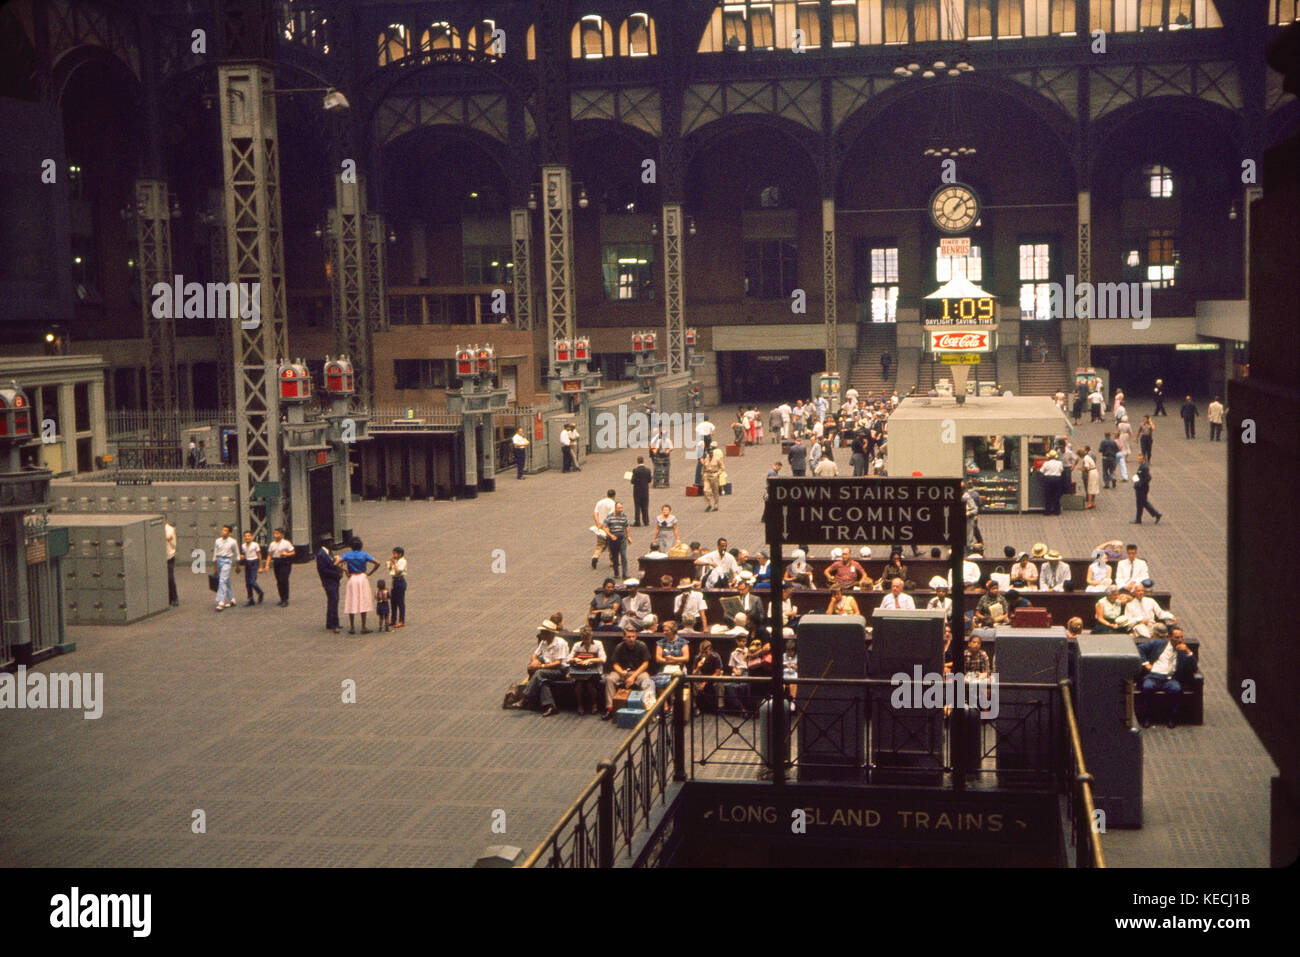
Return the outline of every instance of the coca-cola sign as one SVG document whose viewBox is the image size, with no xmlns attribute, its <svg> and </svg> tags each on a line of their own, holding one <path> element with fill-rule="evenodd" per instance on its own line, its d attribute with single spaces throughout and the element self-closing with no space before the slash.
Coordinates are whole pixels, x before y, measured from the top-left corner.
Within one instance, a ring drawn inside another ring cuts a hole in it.
<svg viewBox="0 0 1300 957">
<path fill-rule="evenodd" d="M 970 351 L 990 351 L 990 333 L 986 331 L 930 331 L 931 351 L 936 353 Z"/>
</svg>

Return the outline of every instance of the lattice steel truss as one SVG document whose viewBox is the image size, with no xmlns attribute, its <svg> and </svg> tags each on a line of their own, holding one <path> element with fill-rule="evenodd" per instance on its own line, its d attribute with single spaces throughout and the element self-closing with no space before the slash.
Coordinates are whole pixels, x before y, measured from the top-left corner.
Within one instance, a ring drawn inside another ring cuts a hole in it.
<svg viewBox="0 0 1300 957">
<path fill-rule="evenodd" d="M 1078 193 L 1078 238 L 1076 276 L 1076 283 L 1091 282 L 1090 196 L 1088 191 Z M 1077 316 L 1078 328 L 1078 365 L 1085 368 L 1091 365 L 1090 350 L 1090 318 L 1086 307 L 1078 310 Z"/>
<path fill-rule="evenodd" d="M 366 283 L 365 266 L 369 253 L 365 224 L 364 195 L 359 182 L 344 182 L 342 174 L 336 174 L 336 205 L 330 212 L 330 234 L 333 244 L 332 304 L 338 350 L 352 360 L 357 378 L 357 400 L 365 403 L 373 388 L 370 359 L 370 330 L 367 313 L 369 291 Z"/>
<path fill-rule="evenodd" d="M 365 216 L 366 246 L 365 280 L 366 286 L 366 311 L 370 331 L 388 331 L 389 325 L 386 280 L 386 230 L 383 216 L 378 213 L 367 212 Z M 372 368 L 368 368 L 366 377 L 369 393 L 373 399 L 373 380 Z M 371 367 L 373 367 L 373 356 L 371 355 Z"/>
<path fill-rule="evenodd" d="M 146 389 L 147 409 L 155 415 L 162 432 L 153 437 L 162 441 L 177 441 L 176 420 L 172 415 L 178 408 L 178 391 L 174 316 L 155 316 L 153 289 L 156 283 L 171 285 L 173 279 L 168 188 L 164 181 L 140 178 L 135 184 L 136 201 L 137 265 L 140 281 L 145 340 L 149 352 Z"/>
<path fill-rule="evenodd" d="M 531 331 L 533 327 L 533 303 L 531 269 L 531 246 L 532 233 L 530 212 L 525 208 L 511 209 L 512 251 L 514 267 L 513 277 L 514 309 L 514 326 L 520 330 Z"/>
<path fill-rule="evenodd" d="M 667 371 L 669 375 L 686 371 L 686 361 L 684 327 L 683 209 L 681 203 L 670 203 L 663 206 L 663 232 L 665 291 L 665 309 L 667 332 Z"/>
<path fill-rule="evenodd" d="M 573 308 L 572 225 L 572 198 L 570 170 L 563 166 L 545 166 L 542 173 L 546 223 L 547 290 L 549 339 L 551 343 L 561 339 L 574 339 L 576 331 L 576 321 Z M 550 346 L 550 359 L 552 375 L 558 374 L 554 347 Z"/>
<path fill-rule="evenodd" d="M 218 408 L 227 410 L 235 408 L 235 390 L 233 322 L 216 320 L 213 325 L 216 350 Z M 210 271 L 212 282 L 229 282 L 229 263 L 224 211 L 223 207 L 217 207 L 215 221 L 211 224 Z"/>
<path fill-rule="evenodd" d="M 255 501 L 256 484 L 282 481 L 279 426 L 278 362 L 287 355 L 285 295 L 277 129 L 272 69 L 259 63 L 228 63 L 218 67 L 219 101 L 221 105 L 225 218 L 230 282 L 241 284 L 240 298 L 258 282 L 260 314 L 256 322 L 236 316 L 228 321 L 232 328 L 240 483 L 239 497 L 241 525 L 262 541 L 268 541 L 275 504 Z"/>
<path fill-rule="evenodd" d="M 823 239 L 822 246 L 824 321 L 825 331 L 825 371 L 838 371 L 838 337 L 836 279 L 835 204 L 833 198 L 823 198 Z"/>
</svg>

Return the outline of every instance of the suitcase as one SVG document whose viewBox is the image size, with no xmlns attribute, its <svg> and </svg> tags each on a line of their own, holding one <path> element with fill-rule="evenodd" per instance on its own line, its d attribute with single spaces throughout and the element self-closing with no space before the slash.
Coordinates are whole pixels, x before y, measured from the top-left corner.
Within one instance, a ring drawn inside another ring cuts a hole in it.
<svg viewBox="0 0 1300 957">
<path fill-rule="evenodd" d="M 1049 610 L 1042 607 L 1031 606 L 1029 607 L 1021 607 L 1014 610 L 1011 617 L 1013 627 L 1021 627 L 1044 628 L 1052 627 L 1052 616 Z"/>
<path fill-rule="evenodd" d="M 626 710 L 645 711 L 646 707 L 644 702 L 645 692 L 638 690 L 629 692 L 626 706 Z"/>
<path fill-rule="evenodd" d="M 728 457 L 737 457 L 741 455 L 741 450 L 739 445 L 735 443 L 726 444 L 725 451 L 725 455 Z"/>
<path fill-rule="evenodd" d="M 685 493 L 686 497 L 699 497 L 702 492 L 701 487 L 697 485 L 688 485 L 685 489 Z"/>
<path fill-rule="evenodd" d="M 626 708 L 616 710 L 616 723 L 618 728 L 625 729 L 633 729 L 645 716 L 645 711 Z"/>
<path fill-rule="evenodd" d="M 631 692 L 626 688 L 619 688 L 614 693 L 611 705 L 615 710 L 626 708 L 628 703 L 629 697 Z"/>
<path fill-rule="evenodd" d="M 733 495 L 733 490 L 732 483 L 729 482 L 721 486 L 721 495 L 728 496 Z"/>
</svg>

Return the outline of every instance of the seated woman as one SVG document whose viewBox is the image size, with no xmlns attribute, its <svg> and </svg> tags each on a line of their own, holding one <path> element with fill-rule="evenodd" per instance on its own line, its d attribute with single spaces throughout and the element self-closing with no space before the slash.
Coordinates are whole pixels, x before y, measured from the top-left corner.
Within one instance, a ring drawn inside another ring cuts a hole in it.
<svg viewBox="0 0 1300 957">
<path fill-rule="evenodd" d="M 1098 550 L 1093 552 L 1093 560 L 1087 569 L 1087 592 L 1106 592 L 1108 587 L 1113 585 L 1112 573 L 1106 558 L 1106 552 Z"/>
<path fill-rule="evenodd" d="M 1130 628 L 1124 616 L 1125 606 L 1131 597 L 1128 593 L 1122 592 L 1112 583 L 1105 590 L 1105 595 L 1096 603 L 1094 623 L 1092 625 L 1092 634 L 1127 633 Z"/>
<path fill-rule="evenodd" d="M 1029 554 L 1022 552 L 1018 560 L 1010 569 L 1011 586 L 1019 588 L 1032 588 L 1036 587 L 1039 577 L 1038 567 L 1034 562 L 1030 561 Z"/>
<path fill-rule="evenodd" d="M 700 643 L 699 652 L 689 672 L 693 675 L 711 676 L 720 674 L 724 668 L 721 658 L 713 649 L 712 642 L 706 639 Z M 705 713 L 714 713 L 717 709 L 717 682 L 709 682 L 691 685 L 698 710 Z"/>
<path fill-rule="evenodd" d="M 663 637 L 656 642 L 655 659 L 660 666 L 661 674 L 673 676 L 682 674 L 689 661 L 689 642 L 678 634 L 678 627 L 676 623 L 669 621 L 663 624 Z"/>
<path fill-rule="evenodd" d="M 831 587 L 831 596 L 827 607 L 826 614 L 843 615 L 860 615 L 861 613 L 854 597 L 850 595 L 844 595 L 842 586 L 837 583 Z"/>
<path fill-rule="evenodd" d="M 793 559 L 784 572 L 784 581 L 797 587 L 809 589 L 814 588 L 812 566 L 807 562 L 806 552 L 802 549 L 796 549 L 793 553 Z"/>
<path fill-rule="evenodd" d="M 603 643 L 594 639 L 593 630 L 585 625 L 579 632 L 578 639 L 571 648 L 569 657 L 566 662 L 569 666 L 569 677 L 574 681 L 579 715 L 594 714 L 603 706 L 602 696 L 603 674 L 606 659 L 606 651 Z M 587 710 L 587 701 L 591 701 L 591 709 Z"/>
<path fill-rule="evenodd" d="M 784 625 L 792 627 L 796 626 L 799 617 L 799 613 L 793 600 L 794 586 L 788 582 L 784 587 L 783 591 L 782 606 L 782 616 Z"/>
<path fill-rule="evenodd" d="M 875 583 L 876 589 L 883 589 L 895 578 L 900 578 L 907 582 L 907 566 L 902 563 L 902 554 L 901 550 L 893 549 L 882 575 Z"/>
</svg>

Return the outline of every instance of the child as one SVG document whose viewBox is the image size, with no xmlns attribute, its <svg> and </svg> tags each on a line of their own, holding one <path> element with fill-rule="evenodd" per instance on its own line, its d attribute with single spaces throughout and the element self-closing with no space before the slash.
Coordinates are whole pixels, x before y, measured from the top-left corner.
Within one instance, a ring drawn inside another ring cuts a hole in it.
<svg viewBox="0 0 1300 957">
<path fill-rule="evenodd" d="M 377 586 L 375 598 L 376 602 L 376 612 L 380 622 L 380 632 L 391 631 L 389 622 L 390 602 L 390 594 L 385 580 L 380 580 Z"/>
</svg>

